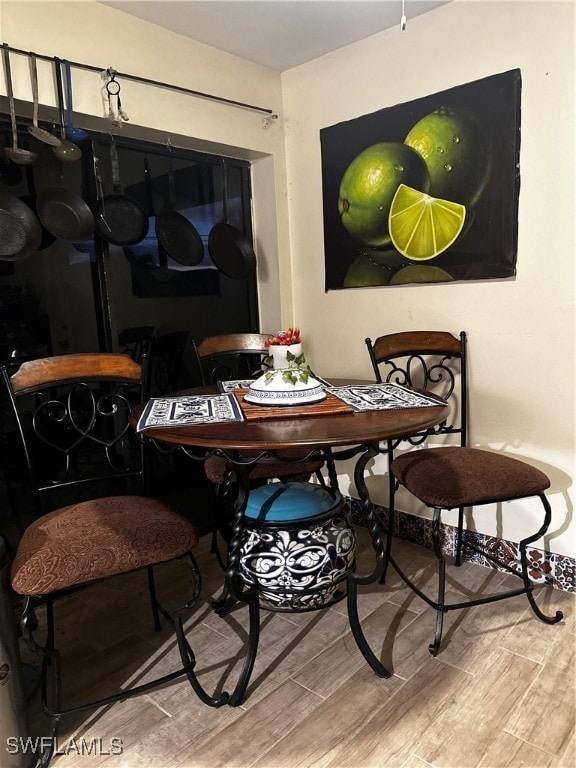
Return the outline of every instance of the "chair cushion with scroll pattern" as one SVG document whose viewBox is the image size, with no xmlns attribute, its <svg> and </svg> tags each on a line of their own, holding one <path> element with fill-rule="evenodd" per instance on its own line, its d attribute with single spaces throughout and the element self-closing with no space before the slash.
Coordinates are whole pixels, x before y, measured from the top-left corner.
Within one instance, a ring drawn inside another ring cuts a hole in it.
<svg viewBox="0 0 576 768">
<path fill-rule="evenodd" d="M 32 523 L 24 532 L 12 566 L 12 587 L 18 593 L 24 595 L 43 595 L 117 574 L 124 573 L 181 556 L 193 549 L 198 541 L 198 534 L 194 527 L 175 510 L 162 502 L 142 496 L 112 496 L 73 504 L 47 514 Z"/>
<path fill-rule="evenodd" d="M 396 457 L 391 465 L 391 471 L 404 487 L 428 506 L 447 509 L 529 497 L 540 494 L 550 487 L 550 480 L 544 473 L 527 463 L 499 453 L 478 449 L 452 446 L 411 451 Z"/>
</svg>

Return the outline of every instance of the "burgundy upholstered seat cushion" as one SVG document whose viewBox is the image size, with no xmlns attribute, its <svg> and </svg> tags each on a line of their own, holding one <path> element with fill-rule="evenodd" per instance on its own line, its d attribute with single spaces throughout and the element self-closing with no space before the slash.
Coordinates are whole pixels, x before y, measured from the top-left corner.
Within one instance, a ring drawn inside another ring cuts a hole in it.
<svg viewBox="0 0 576 768">
<path fill-rule="evenodd" d="M 302 452 L 291 451 L 278 452 L 281 458 L 286 457 L 286 462 L 278 460 L 258 463 L 251 468 L 248 476 L 252 479 L 262 479 L 304 476 L 308 476 L 321 469 L 324 463 L 322 460 L 307 461 L 299 464 L 289 460 L 302 457 Z M 226 469 L 226 460 L 219 456 L 210 456 L 204 463 L 205 474 L 210 481 L 216 484 L 221 484 L 224 480 Z"/>
<path fill-rule="evenodd" d="M 453 447 L 439 447 L 408 452 L 395 458 L 391 465 L 392 473 L 406 489 L 430 507 L 453 508 L 533 496 L 545 491 L 550 485 L 549 478 L 541 471 L 522 461 L 494 452 L 471 448 Z"/>
<path fill-rule="evenodd" d="M 178 557 L 193 549 L 198 541 L 198 534 L 192 525 L 176 511 L 162 502 L 142 496 L 113 496 L 74 504 L 49 513 L 32 523 L 23 534 L 12 565 L 12 587 L 18 593 L 24 595 L 42 595 L 113 575 L 123 573 Z"/>
</svg>

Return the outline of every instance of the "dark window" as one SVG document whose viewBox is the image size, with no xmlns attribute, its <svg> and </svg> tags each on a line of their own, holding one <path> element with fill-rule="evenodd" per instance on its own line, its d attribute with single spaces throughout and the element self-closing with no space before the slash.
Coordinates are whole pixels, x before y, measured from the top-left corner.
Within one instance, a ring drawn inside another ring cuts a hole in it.
<svg viewBox="0 0 576 768">
<path fill-rule="evenodd" d="M 223 194 L 226 187 L 226 220 L 251 238 L 249 166 L 246 162 L 115 136 L 121 192 L 140 204 L 149 225 L 141 242 L 124 247 L 109 244 L 96 235 L 88 241 L 73 244 L 59 239 L 27 259 L 13 262 L 0 261 L 0 315 L 2 356 L 23 358 L 72 352 L 121 349 L 118 337 L 128 329 L 143 326 L 155 328 L 158 335 L 187 330 L 192 338 L 199 339 L 206 335 L 258 330 L 255 277 L 233 280 L 222 274 L 213 264 L 208 249 L 208 236 L 213 225 L 224 220 Z M 50 148 L 27 135 L 25 121 L 21 123 L 22 146 L 38 151 L 38 159 L 25 170 L 19 183 L 7 186 L 0 175 L 0 188 L 18 197 L 30 196 L 29 203 L 34 208 L 34 193 L 61 186 L 81 194 L 95 212 L 101 191 L 106 195 L 114 193 L 110 136 L 94 133 L 84 147 L 81 162 L 59 163 Z M 157 243 L 156 216 L 173 208 L 189 221 L 200 236 L 203 248 L 200 261 L 190 264 L 175 260 Z M 7 160 L 0 156 L 0 171 L 7 167 Z M 149 169 L 149 184 L 144 171 L 146 163 Z M 95 169 L 102 183 L 97 185 Z"/>
</svg>

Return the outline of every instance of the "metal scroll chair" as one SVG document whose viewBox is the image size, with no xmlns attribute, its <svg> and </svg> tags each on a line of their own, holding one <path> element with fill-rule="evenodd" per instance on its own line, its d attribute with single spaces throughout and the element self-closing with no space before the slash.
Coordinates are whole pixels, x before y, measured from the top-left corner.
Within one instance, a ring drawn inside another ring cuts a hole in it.
<svg viewBox="0 0 576 768">
<path fill-rule="evenodd" d="M 150 394 L 159 395 L 172 394 L 180 388 L 180 383 L 184 365 L 184 358 L 189 341 L 190 335 L 189 331 L 175 331 L 151 338 L 149 349 L 150 364 L 149 384 Z"/>
<path fill-rule="evenodd" d="M 205 337 L 196 347 L 197 359 L 202 378 L 203 384 L 214 384 L 219 381 L 242 380 L 257 378 L 263 372 L 263 361 L 269 354 L 265 342 L 273 337 L 269 334 L 245 333 L 229 334 Z"/>
<path fill-rule="evenodd" d="M 270 355 L 264 341 L 273 337 L 269 334 L 237 333 L 205 337 L 199 345 L 193 344 L 202 380 L 205 385 L 222 381 L 254 379 L 262 373 L 265 358 Z M 228 543 L 231 531 L 230 522 L 235 491 L 236 475 L 221 456 L 210 456 L 204 464 L 205 474 L 216 488 L 215 526 L 213 530 L 212 550 L 224 568 L 224 560 L 218 548 L 217 537 L 218 532 Z M 326 460 L 313 457 L 305 460 L 300 452 L 285 450 L 266 461 L 255 463 L 248 474 L 251 481 L 262 482 L 273 479 L 305 480 L 315 473 L 320 483 L 325 484 L 321 471 Z"/>
<path fill-rule="evenodd" d="M 440 395 L 452 405 L 450 418 L 438 426 L 406 439 L 414 447 L 440 436 L 456 436 L 459 445 L 440 445 L 394 454 L 401 441 L 388 441 L 390 495 L 386 562 L 391 564 L 403 579 L 436 613 L 436 627 L 434 639 L 428 649 L 434 657 L 440 650 L 445 612 L 497 601 L 524 594 L 537 617 L 547 623 L 555 623 L 563 617 L 559 610 L 554 616 L 547 616 L 537 606 L 528 572 L 526 547 L 546 533 L 551 519 L 550 505 L 544 493 L 551 484 L 547 476 L 527 463 L 500 453 L 467 447 L 467 418 L 466 336 L 463 331 L 458 338 L 447 332 L 417 331 L 385 335 L 366 342 L 377 382 L 392 382 Z M 544 508 L 543 524 L 535 533 L 519 542 L 520 568 L 498 558 L 498 553 L 488 552 L 466 535 L 464 508 L 488 504 L 506 502 L 538 495 Z M 433 549 L 438 560 L 438 587 L 436 599 L 432 599 L 410 580 L 394 559 L 391 550 L 395 524 L 395 494 L 400 484 L 433 511 L 432 530 Z M 445 603 L 446 560 L 442 545 L 442 510 L 459 509 L 455 538 L 455 566 L 461 565 L 463 547 L 481 555 L 496 566 L 518 577 L 523 582 L 520 588 L 455 603 Z"/>
<path fill-rule="evenodd" d="M 138 326 L 136 327 L 130 327 L 125 329 L 118 334 L 118 343 L 122 352 L 129 355 L 135 362 L 140 363 L 144 355 L 148 355 L 151 341 L 156 334 L 156 328 L 153 326 Z"/>
<path fill-rule="evenodd" d="M 12 589 L 23 598 L 22 633 L 30 647 L 42 657 L 43 709 L 51 721 L 52 744 L 39 758 L 38 765 L 49 765 L 59 724 L 65 714 L 122 700 L 184 675 L 208 704 L 213 701 L 201 691 L 193 672 L 194 656 L 186 640 L 182 622 L 198 600 L 201 580 L 192 552 L 199 538 L 196 529 L 170 506 L 145 495 L 145 443 L 138 439 L 127 423 L 132 405 L 128 397 L 141 383 L 141 367 L 124 354 L 91 353 L 59 356 L 26 362 L 12 375 L 3 365 L 1 374 L 20 437 L 31 488 L 39 516 L 25 529 L 15 554 L 11 571 Z M 161 615 L 174 627 L 183 662 L 180 668 L 158 679 L 119 692 L 105 698 L 67 707 L 61 701 L 59 652 L 55 647 L 55 609 L 59 598 L 75 590 L 109 578 L 141 570 L 148 583 L 154 628 L 159 631 Z M 171 614 L 162 607 L 155 594 L 154 565 L 181 558 L 191 567 L 193 582 L 189 602 Z M 41 645 L 33 635 L 37 624 L 35 612 L 39 606 L 46 606 L 46 645 Z"/>
</svg>

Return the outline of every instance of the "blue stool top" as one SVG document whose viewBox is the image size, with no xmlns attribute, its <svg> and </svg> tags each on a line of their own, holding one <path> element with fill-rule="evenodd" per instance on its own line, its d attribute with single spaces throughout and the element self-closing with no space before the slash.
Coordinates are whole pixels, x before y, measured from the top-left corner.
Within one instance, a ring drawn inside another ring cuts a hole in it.
<svg viewBox="0 0 576 768">
<path fill-rule="evenodd" d="M 341 494 L 337 491 L 331 491 L 321 485 L 305 482 L 274 482 L 259 487 L 250 492 L 245 512 L 245 516 L 249 519 L 261 522 L 284 522 L 308 519 L 330 511 L 339 507 L 342 501 Z"/>
</svg>

